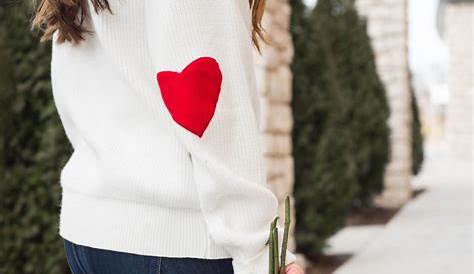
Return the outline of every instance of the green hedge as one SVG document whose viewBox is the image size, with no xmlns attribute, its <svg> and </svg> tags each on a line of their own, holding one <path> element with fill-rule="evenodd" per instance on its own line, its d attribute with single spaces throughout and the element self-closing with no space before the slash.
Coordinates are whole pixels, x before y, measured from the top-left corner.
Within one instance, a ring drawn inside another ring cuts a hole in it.
<svg viewBox="0 0 474 274">
<path fill-rule="evenodd" d="M 424 151 L 423 144 L 424 142 L 422 132 L 422 128 L 419 111 L 418 104 L 413 85 L 410 85 L 411 104 L 412 118 L 412 174 L 416 175 L 420 172 L 424 161 Z"/>
<path fill-rule="evenodd" d="M 329 27 L 325 37 L 329 37 L 334 56 L 338 65 L 338 77 L 351 101 L 351 122 L 352 128 L 351 133 L 355 146 L 354 155 L 357 167 L 357 180 L 359 189 L 354 199 L 353 206 L 370 206 L 374 195 L 383 191 L 385 167 L 389 160 L 389 135 L 390 131 L 387 123 L 389 116 L 389 108 L 384 87 L 376 71 L 375 60 L 367 32 L 366 22 L 360 19 L 351 1 L 340 1 L 344 3 L 345 11 L 334 19 L 328 22 Z"/>
<path fill-rule="evenodd" d="M 373 195 L 382 190 L 384 169 L 389 157 L 388 129 L 387 122 L 389 112 L 384 88 L 375 70 L 374 58 L 364 22 L 359 18 L 352 1 L 336 0 L 319 0 L 317 6 L 312 10 L 305 7 L 300 0 L 293 0 L 292 32 L 295 49 L 295 56 L 292 68 L 294 74 L 293 95 L 293 108 L 295 123 L 293 135 L 296 179 L 295 190 L 296 212 L 296 238 L 299 251 L 309 255 L 317 255 L 324 248 L 326 239 L 344 225 L 346 215 L 352 206 L 370 205 Z"/>
<path fill-rule="evenodd" d="M 50 80 L 50 44 L 39 44 L 37 35 L 30 31 L 31 7 L 28 1 L 2 1 L 0 5 L 0 170 L 0 247 L 0 274 L 59 274 L 66 273 L 65 260 L 62 243 L 58 235 L 58 217 L 60 194 L 58 179 L 60 170 L 71 150 L 61 127 L 52 99 Z"/>
<path fill-rule="evenodd" d="M 293 134 L 296 180 L 295 190 L 296 212 L 296 238 L 299 251 L 307 255 L 319 252 L 325 245 L 325 240 L 344 224 L 345 216 L 351 204 L 357 189 L 355 163 L 352 156 L 354 149 L 354 143 L 350 136 L 350 101 L 341 88 L 336 71 L 337 67 L 331 55 L 331 45 L 319 37 L 324 31 L 324 24 L 317 24 L 313 21 L 324 19 L 320 9 L 314 10 L 314 15 L 306 17 L 304 12 L 307 12 L 302 4 L 295 1 L 293 5 L 293 23 L 292 28 L 295 47 L 295 60 L 293 64 L 294 82 L 293 108 L 295 123 Z"/>
</svg>

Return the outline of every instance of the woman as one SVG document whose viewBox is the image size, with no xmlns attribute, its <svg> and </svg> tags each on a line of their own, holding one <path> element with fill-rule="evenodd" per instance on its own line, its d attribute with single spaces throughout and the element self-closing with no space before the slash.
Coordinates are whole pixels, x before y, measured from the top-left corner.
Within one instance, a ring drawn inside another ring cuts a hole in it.
<svg viewBox="0 0 474 274">
<path fill-rule="evenodd" d="M 270 224 L 277 211 L 277 200 L 265 183 L 265 173 L 259 144 L 257 99 L 252 58 L 252 42 L 257 45 L 257 37 L 261 35 L 260 23 L 264 2 L 232 0 L 42 0 L 33 24 L 45 30 L 43 39 L 53 38 L 52 81 L 55 102 L 67 135 L 75 151 L 61 172 L 62 199 L 59 234 L 65 239 L 65 247 L 69 264 L 75 274 L 110 274 L 157 273 L 165 274 L 204 273 L 268 274 L 268 247 L 266 243 Z M 294 264 L 294 255 L 287 252 L 287 273 L 301 274 L 301 268 Z"/>
</svg>

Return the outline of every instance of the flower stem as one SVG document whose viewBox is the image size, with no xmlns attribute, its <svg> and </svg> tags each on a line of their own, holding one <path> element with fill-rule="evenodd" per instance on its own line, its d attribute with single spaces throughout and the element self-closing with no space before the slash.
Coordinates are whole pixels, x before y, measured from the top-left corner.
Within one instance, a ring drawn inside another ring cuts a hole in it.
<svg viewBox="0 0 474 274">
<path fill-rule="evenodd" d="M 273 268 L 274 274 L 279 274 L 279 269 L 278 244 L 278 229 L 276 226 L 272 231 L 273 249 L 273 263 L 274 267 Z"/>
<path fill-rule="evenodd" d="M 286 270 L 286 254 L 288 242 L 289 230 L 290 225 L 291 221 L 290 210 L 290 199 L 288 195 L 285 200 L 285 214 L 284 233 L 282 246 L 281 257 L 281 261 L 280 274 L 284 274 Z"/>
<path fill-rule="evenodd" d="M 267 243 L 269 247 L 269 274 L 274 274 L 275 270 L 274 269 L 275 266 L 274 261 L 274 247 L 273 232 L 277 224 L 278 218 L 279 217 L 275 217 L 275 218 L 271 224 L 270 229 L 269 238 L 267 242 Z"/>
</svg>

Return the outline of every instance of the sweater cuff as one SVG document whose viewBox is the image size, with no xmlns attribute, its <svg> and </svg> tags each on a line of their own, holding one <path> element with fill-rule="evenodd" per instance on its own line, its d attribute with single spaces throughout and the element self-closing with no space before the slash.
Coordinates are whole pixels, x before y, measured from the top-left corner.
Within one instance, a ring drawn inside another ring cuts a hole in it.
<svg viewBox="0 0 474 274">
<path fill-rule="evenodd" d="M 232 264 L 233 264 L 234 274 L 265 274 L 269 273 L 269 248 L 267 245 L 260 253 L 251 259 L 245 262 L 239 260 L 234 257 Z M 287 250 L 286 255 L 286 260 L 285 264 L 288 265 L 293 262 L 295 262 L 296 258 L 294 254 Z M 281 253 L 281 248 L 279 248 L 279 256 Z M 280 260 L 280 255 L 279 258 Z"/>
</svg>

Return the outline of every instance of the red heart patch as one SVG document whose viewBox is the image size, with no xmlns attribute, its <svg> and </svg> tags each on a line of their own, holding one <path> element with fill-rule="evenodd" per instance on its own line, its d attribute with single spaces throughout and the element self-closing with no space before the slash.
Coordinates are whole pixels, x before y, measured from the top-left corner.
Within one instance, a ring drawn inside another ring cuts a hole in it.
<svg viewBox="0 0 474 274">
<path fill-rule="evenodd" d="M 161 92 L 162 97 L 166 106 L 172 117 L 177 123 L 198 136 L 201 137 L 208 126 L 214 114 L 220 92 L 222 80 L 222 73 L 216 60 L 210 57 L 202 57 L 195 60 L 185 67 L 182 72 L 164 71 L 157 73 L 157 79 Z"/>
</svg>

